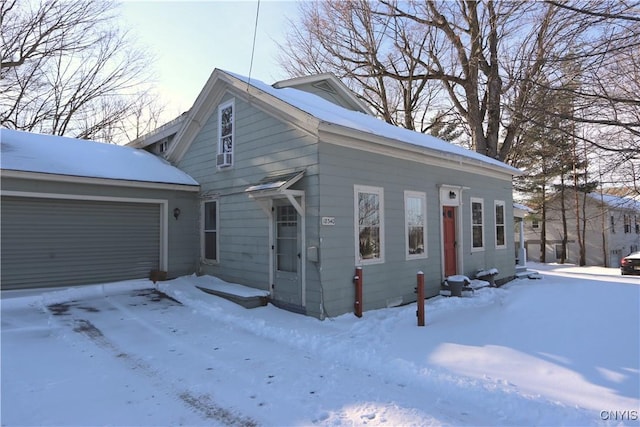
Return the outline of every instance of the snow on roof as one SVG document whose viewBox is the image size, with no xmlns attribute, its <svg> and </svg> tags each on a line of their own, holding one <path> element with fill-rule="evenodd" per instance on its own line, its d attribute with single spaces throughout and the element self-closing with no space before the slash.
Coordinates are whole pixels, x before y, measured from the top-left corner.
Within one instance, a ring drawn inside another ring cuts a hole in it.
<svg viewBox="0 0 640 427">
<path fill-rule="evenodd" d="M 636 210 L 640 211 L 640 202 L 630 197 L 624 197 L 606 194 L 593 193 L 589 193 L 589 196 L 596 200 L 604 202 L 607 205 L 612 208 L 629 209 Z"/>
<path fill-rule="evenodd" d="M 297 170 L 297 171 L 265 177 L 260 182 L 245 189 L 245 192 L 253 192 L 267 190 L 279 190 L 283 188 L 286 188 L 298 181 L 304 173 L 304 169 L 303 171 Z"/>
<path fill-rule="evenodd" d="M 518 209 L 529 213 L 533 213 L 534 211 L 534 210 L 527 206 L 523 204 L 513 202 L 513 207 L 514 209 Z"/>
<path fill-rule="evenodd" d="M 199 185 L 194 179 L 164 160 L 145 151 L 123 146 L 51 135 L 38 134 L 1 128 L 0 133 L 0 169 L 96 178 L 190 185 Z"/>
<path fill-rule="evenodd" d="M 442 140 L 433 136 L 395 126 L 375 117 L 341 107 L 318 96 L 301 90 L 287 87 L 278 89 L 253 78 L 249 79 L 241 75 L 221 70 L 225 73 L 255 87 L 260 90 L 269 94 L 325 122 L 372 134 L 436 151 L 463 157 L 499 167 L 513 174 L 520 175 L 522 171 L 500 161 Z"/>
<path fill-rule="evenodd" d="M 188 111 L 183 113 L 179 116 L 162 125 L 146 134 L 145 134 L 126 144 L 126 146 L 137 148 L 144 148 L 156 142 L 173 135 L 178 132 L 183 122 L 187 118 Z"/>
</svg>

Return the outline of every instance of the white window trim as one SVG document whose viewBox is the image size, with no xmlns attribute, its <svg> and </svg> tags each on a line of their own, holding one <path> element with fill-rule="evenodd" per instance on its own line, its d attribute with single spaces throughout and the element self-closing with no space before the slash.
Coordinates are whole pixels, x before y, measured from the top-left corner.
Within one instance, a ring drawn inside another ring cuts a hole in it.
<svg viewBox="0 0 640 427">
<path fill-rule="evenodd" d="M 220 233 L 219 222 L 219 214 L 220 208 L 219 199 L 206 199 L 201 201 L 200 228 L 201 250 L 201 256 L 200 256 L 202 263 L 207 264 L 214 265 L 219 263 L 220 254 L 219 237 Z M 216 231 L 216 259 L 214 260 L 205 258 L 205 252 L 205 207 L 207 203 L 211 203 L 215 201 L 216 213 L 216 225 L 215 223 Z"/>
<path fill-rule="evenodd" d="M 363 265 L 380 264 L 385 262 L 385 241 L 384 237 L 385 233 L 384 222 L 384 189 L 381 187 L 374 187 L 370 186 L 354 185 L 354 227 L 355 259 L 357 265 Z M 379 232 L 380 242 L 380 254 L 379 258 L 366 260 L 360 258 L 359 243 L 359 193 L 368 193 L 377 194 L 379 198 L 380 222 L 380 228 Z"/>
<path fill-rule="evenodd" d="M 427 213 L 426 206 L 426 193 L 406 190 L 404 194 L 405 229 L 405 254 L 407 260 L 428 258 L 427 242 L 426 213 Z M 415 198 L 420 199 L 423 219 L 422 229 L 423 227 L 423 253 L 419 254 L 409 254 L 409 240 L 408 234 L 409 228 L 409 224 L 407 212 L 407 202 L 408 198 Z"/>
<path fill-rule="evenodd" d="M 167 152 L 168 146 L 168 141 L 166 140 L 162 140 L 158 145 L 158 151 L 160 154 L 164 154 Z"/>
<path fill-rule="evenodd" d="M 507 234 L 506 223 L 506 203 L 501 200 L 494 200 L 494 213 L 495 219 L 494 217 L 495 237 L 495 249 L 503 249 L 507 248 Z M 504 230 L 504 245 L 498 245 L 498 226 L 502 226 Z M 496 208 L 498 206 L 502 206 L 503 214 L 503 223 L 498 225 L 497 221 Z"/>
<path fill-rule="evenodd" d="M 225 167 L 217 166 L 217 170 L 222 170 L 232 168 L 235 160 L 234 157 L 236 142 L 236 134 L 235 127 L 236 119 L 235 98 L 223 103 L 218 106 L 217 125 L 217 154 L 223 154 L 222 131 L 222 111 L 227 107 L 231 106 L 232 110 L 232 124 L 231 135 L 232 139 L 231 160 L 231 165 Z"/>
<path fill-rule="evenodd" d="M 479 252 L 485 250 L 485 241 L 486 243 L 485 234 L 485 227 L 486 225 L 485 220 L 485 216 L 484 199 L 471 197 L 470 200 L 470 211 L 471 233 L 471 252 Z M 482 247 L 474 247 L 473 236 L 473 230 L 474 226 L 473 217 L 473 204 L 478 202 L 481 206 L 482 222 L 481 226 L 482 232 Z"/>
</svg>

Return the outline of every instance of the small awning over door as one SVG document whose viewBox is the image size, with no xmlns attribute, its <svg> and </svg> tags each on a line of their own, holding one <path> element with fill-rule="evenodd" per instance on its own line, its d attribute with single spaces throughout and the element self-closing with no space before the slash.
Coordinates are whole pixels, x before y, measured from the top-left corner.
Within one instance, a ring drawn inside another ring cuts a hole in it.
<svg viewBox="0 0 640 427">
<path fill-rule="evenodd" d="M 287 198 L 295 208 L 300 215 L 304 217 L 304 206 L 299 203 L 296 199 L 305 193 L 298 190 L 290 190 L 289 188 L 303 177 L 305 170 L 294 171 L 266 176 L 257 183 L 245 189 L 245 192 L 259 203 L 263 210 L 268 213 L 271 206 L 264 202 L 276 198 Z"/>
<path fill-rule="evenodd" d="M 292 185 L 301 179 L 304 174 L 304 170 L 300 170 L 274 175 L 269 175 L 260 180 L 259 182 L 249 187 L 245 190 L 250 196 L 255 198 L 260 197 L 273 197 L 283 193 L 283 191 L 287 189 Z"/>
</svg>

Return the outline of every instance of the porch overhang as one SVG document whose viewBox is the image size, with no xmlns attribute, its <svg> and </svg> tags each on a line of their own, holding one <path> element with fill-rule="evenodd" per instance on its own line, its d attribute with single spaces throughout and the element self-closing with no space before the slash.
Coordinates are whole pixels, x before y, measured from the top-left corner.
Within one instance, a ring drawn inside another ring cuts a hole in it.
<svg viewBox="0 0 640 427">
<path fill-rule="evenodd" d="M 255 184 L 248 187 L 244 190 L 247 195 L 258 203 L 268 219 L 269 241 L 269 281 L 272 292 L 273 291 L 277 274 L 274 249 L 277 248 L 277 228 L 276 221 L 277 215 L 274 209 L 274 205 L 280 203 L 276 200 L 286 199 L 293 206 L 300 218 L 299 246 L 304 249 L 306 240 L 305 190 L 296 190 L 289 188 L 303 177 L 306 169 L 297 169 L 266 176 Z M 301 250 L 298 254 L 300 261 L 300 289 L 301 299 L 300 304 L 302 308 L 306 307 L 306 250 Z"/>
<path fill-rule="evenodd" d="M 249 197 L 257 201 L 265 212 L 270 213 L 270 200 L 280 198 L 287 198 L 301 216 L 304 216 L 304 206 L 295 199 L 304 195 L 304 191 L 290 189 L 290 187 L 301 179 L 304 174 L 305 170 L 296 170 L 289 172 L 271 175 L 268 175 L 255 184 L 248 187 L 244 190 Z"/>
</svg>

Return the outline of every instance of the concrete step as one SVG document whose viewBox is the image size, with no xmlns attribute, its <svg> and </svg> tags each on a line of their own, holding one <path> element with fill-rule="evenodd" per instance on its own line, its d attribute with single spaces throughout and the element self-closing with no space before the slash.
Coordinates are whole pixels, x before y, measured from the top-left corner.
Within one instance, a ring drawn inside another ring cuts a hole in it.
<svg viewBox="0 0 640 427">
<path fill-rule="evenodd" d="M 221 297 L 240 305 L 248 309 L 252 308 L 256 308 L 262 306 L 266 306 L 268 302 L 268 297 L 259 295 L 253 296 L 246 296 L 236 295 L 218 290 L 197 286 L 196 287 L 206 293 Z"/>
<path fill-rule="evenodd" d="M 516 275 L 515 275 L 517 279 L 540 279 L 543 277 L 537 271 L 529 270 L 524 270 L 522 271 L 516 271 Z"/>
</svg>

